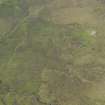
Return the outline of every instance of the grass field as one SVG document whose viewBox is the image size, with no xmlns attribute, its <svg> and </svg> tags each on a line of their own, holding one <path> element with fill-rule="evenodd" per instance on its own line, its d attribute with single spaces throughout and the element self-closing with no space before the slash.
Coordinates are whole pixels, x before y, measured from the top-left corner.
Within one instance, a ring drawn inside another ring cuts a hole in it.
<svg viewBox="0 0 105 105">
<path fill-rule="evenodd" d="M 0 105 L 104 105 L 105 103 L 105 40 L 105 0 L 0 0 Z"/>
</svg>

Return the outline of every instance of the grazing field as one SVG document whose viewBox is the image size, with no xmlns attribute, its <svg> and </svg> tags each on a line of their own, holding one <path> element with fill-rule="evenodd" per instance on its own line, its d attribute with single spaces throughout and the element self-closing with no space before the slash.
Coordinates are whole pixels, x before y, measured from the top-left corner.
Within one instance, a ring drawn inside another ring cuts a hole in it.
<svg viewBox="0 0 105 105">
<path fill-rule="evenodd" d="M 105 0 L 0 0 L 0 105 L 105 105 Z"/>
</svg>

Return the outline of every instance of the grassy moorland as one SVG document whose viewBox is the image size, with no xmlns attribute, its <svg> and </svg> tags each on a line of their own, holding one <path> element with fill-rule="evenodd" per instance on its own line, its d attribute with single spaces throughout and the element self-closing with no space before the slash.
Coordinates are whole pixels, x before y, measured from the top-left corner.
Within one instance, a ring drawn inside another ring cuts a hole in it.
<svg viewBox="0 0 105 105">
<path fill-rule="evenodd" d="M 105 0 L 0 0 L 0 105 L 105 105 L 105 11 Z"/>
</svg>

